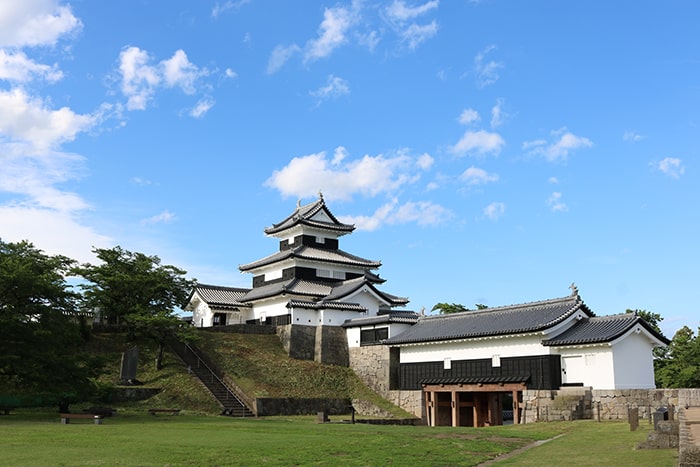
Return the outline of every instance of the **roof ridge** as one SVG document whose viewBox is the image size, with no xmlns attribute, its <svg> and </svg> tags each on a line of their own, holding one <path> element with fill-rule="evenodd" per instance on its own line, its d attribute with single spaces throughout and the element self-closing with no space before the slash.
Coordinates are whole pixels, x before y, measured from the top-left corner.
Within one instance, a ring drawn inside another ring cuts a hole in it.
<svg viewBox="0 0 700 467">
<path fill-rule="evenodd" d="M 491 307 L 475 310 L 469 310 L 441 315 L 427 315 L 424 317 L 428 319 L 435 318 L 440 318 L 457 317 L 467 315 L 475 315 L 492 313 L 502 311 L 509 311 L 521 308 L 531 307 L 542 304 L 543 305 L 553 306 L 557 304 L 575 300 L 577 304 L 579 302 L 583 303 L 583 301 L 577 296 L 568 295 L 568 296 L 551 299 L 527 302 L 496 307 Z"/>
</svg>

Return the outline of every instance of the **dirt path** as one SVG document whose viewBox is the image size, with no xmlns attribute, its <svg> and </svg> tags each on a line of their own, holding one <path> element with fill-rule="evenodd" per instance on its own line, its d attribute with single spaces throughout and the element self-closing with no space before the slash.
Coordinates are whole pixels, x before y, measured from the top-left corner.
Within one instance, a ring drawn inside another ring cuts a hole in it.
<svg viewBox="0 0 700 467">
<path fill-rule="evenodd" d="M 481 467 L 490 466 L 502 460 L 508 459 L 512 457 L 516 456 L 528 450 L 538 446 L 542 445 L 551 441 L 559 438 L 565 435 L 565 432 L 554 437 L 547 439 L 534 442 L 510 452 L 499 456 L 495 458 L 477 465 L 477 467 Z"/>
</svg>

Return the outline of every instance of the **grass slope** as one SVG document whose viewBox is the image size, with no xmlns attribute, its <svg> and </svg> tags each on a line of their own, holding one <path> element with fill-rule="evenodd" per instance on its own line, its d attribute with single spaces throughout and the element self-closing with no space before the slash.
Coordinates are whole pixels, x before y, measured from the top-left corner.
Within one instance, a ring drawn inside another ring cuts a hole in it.
<svg viewBox="0 0 700 467">
<path fill-rule="evenodd" d="M 230 377 L 248 394 L 258 397 L 305 398 L 344 398 L 365 400 L 378 406 L 398 417 L 411 417 L 408 413 L 385 400 L 367 387 L 350 368 L 298 360 L 288 357 L 276 335 L 257 335 L 209 332 L 201 331 L 201 341 L 196 344 Z"/>
</svg>

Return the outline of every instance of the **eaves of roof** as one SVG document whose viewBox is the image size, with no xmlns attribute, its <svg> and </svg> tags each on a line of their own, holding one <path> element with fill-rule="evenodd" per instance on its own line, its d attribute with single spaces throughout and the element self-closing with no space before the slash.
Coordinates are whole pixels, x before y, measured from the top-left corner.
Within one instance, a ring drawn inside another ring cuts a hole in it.
<svg viewBox="0 0 700 467">
<path fill-rule="evenodd" d="M 577 294 L 567 297 L 502 307 L 443 315 L 421 317 L 416 324 L 404 332 L 387 340 L 388 344 L 398 344 L 436 342 L 461 339 L 509 335 L 543 331 L 560 323 L 575 313 L 580 310 L 588 316 L 594 315 Z"/>
<path fill-rule="evenodd" d="M 245 272 L 293 258 L 294 259 L 305 260 L 313 262 L 350 266 L 371 269 L 375 269 L 381 267 L 381 261 L 375 261 L 366 259 L 353 255 L 342 250 L 332 250 L 322 249 L 306 245 L 291 249 L 279 251 L 259 260 L 239 266 L 240 271 Z"/>
<path fill-rule="evenodd" d="M 625 334 L 637 325 L 641 326 L 648 332 L 660 341 L 668 346 L 669 342 L 664 336 L 657 333 L 646 321 L 634 314 L 630 313 L 588 318 L 580 320 L 575 325 L 558 335 L 546 340 L 541 343 L 546 346 L 565 346 L 604 343 L 612 342 Z"/>
<path fill-rule="evenodd" d="M 294 212 L 282 221 L 271 226 L 265 229 L 265 233 L 269 235 L 273 235 L 281 232 L 300 224 L 322 229 L 347 233 L 351 232 L 355 229 L 354 225 L 340 223 L 327 207 L 322 196 L 317 200 L 304 206 L 298 206 Z M 313 216 L 322 210 L 332 222 L 322 222 L 313 219 Z"/>
</svg>

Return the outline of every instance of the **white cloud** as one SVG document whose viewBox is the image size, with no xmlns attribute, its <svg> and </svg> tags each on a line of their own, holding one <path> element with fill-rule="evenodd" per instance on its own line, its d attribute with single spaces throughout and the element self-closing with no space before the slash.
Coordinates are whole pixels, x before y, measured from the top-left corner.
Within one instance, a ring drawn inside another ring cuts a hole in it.
<svg viewBox="0 0 700 467">
<path fill-rule="evenodd" d="M 498 71 L 504 67 L 503 64 L 492 60 L 487 61 L 486 56 L 497 47 L 490 45 L 476 55 L 474 61 L 474 68 L 477 85 L 481 88 L 494 84 L 500 78 Z"/>
<path fill-rule="evenodd" d="M 266 72 L 268 74 L 273 74 L 280 70 L 284 65 L 292 56 L 301 51 L 300 47 L 295 44 L 287 46 L 279 45 L 274 48 L 268 61 Z"/>
<path fill-rule="evenodd" d="M 547 204 L 553 212 L 563 212 L 568 211 L 568 206 L 561 200 L 562 196 L 562 192 L 553 192 L 547 200 Z"/>
<path fill-rule="evenodd" d="M 391 20 L 398 21 L 407 21 L 423 15 L 431 10 L 439 8 L 439 0 L 434 0 L 428 1 L 423 4 L 415 6 L 416 7 L 407 6 L 406 2 L 401 0 L 395 0 L 390 6 L 386 8 L 386 14 Z"/>
<path fill-rule="evenodd" d="M 140 222 L 143 224 L 150 224 L 169 223 L 173 222 L 176 218 L 175 214 L 167 210 L 166 210 L 156 215 L 149 218 L 144 219 Z"/>
<path fill-rule="evenodd" d="M 173 56 L 169 59 L 161 62 L 162 70 L 162 74 L 164 78 L 165 85 L 168 87 L 178 87 L 186 94 L 190 95 L 195 93 L 195 81 L 201 76 L 206 76 L 208 73 L 207 69 L 201 70 L 189 61 L 185 52 L 180 49 L 175 52 Z"/>
<path fill-rule="evenodd" d="M 548 183 L 553 184 L 559 184 L 559 181 L 557 177 L 556 177 L 553 176 L 548 179 Z"/>
<path fill-rule="evenodd" d="M 529 154 L 542 156 L 550 162 L 566 160 L 571 152 L 576 150 L 593 146 L 593 142 L 587 138 L 575 135 L 564 128 L 559 129 L 561 130 L 553 131 L 554 141 L 550 142 L 543 140 L 536 140 L 528 142 L 524 142 L 522 148 Z"/>
<path fill-rule="evenodd" d="M 432 166 L 434 163 L 434 158 L 427 153 L 425 153 L 418 157 L 416 162 L 418 167 L 423 170 L 429 170 Z"/>
<path fill-rule="evenodd" d="M 639 134 L 633 131 L 626 131 L 623 135 L 623 139 L 624 141 L 633 142 L 637 142 L 642 140 L 645 139 L 645 136 Z"/>
<path fill-rule="evenodd" d="M 502 217 L 505 212 L 506 207 L 504 203 L 500 202 L 493 202 L 484 208 L 483 212 L 484 216 L 491 220 L 497 220 Z"/>
<path fill-rule="evenodd" d="M 422 226 L 435 226 L 443 224 L 447 221 L 452 218 L 454 214 L 449 210 L 437 204 L 428 201 L 410 202 L 399 204 L 398 199 L 394 198 L 390 202 L 385 204 L 379 208 L 370 216 L 339 216 L 340 220 L 345 223 L 354 224 L 358 230 L 373 231 L 378 229 L 385 225 L 399 225 L 413 223 Z"/>
<path fill-rule="evenodd" d="M 72 141 L 77 134 L 90 128 L 97 123 L 98 117 L 94 115 L 85 115 L 77 114 L 66 107 L 55 110 L 49 109 L 41 99 L 31 97 L 22 89 L 16 88 L 8 91 L 0 91 L 0 141 L 19 142 L 26 146 L 30 152 L 43 151 L 55 147 L 61 143 Z"/>
<path fill-rule="evenodd" d="M 201 118 L 214 106 L 215 102 L 211 97 L 206 97 L 202 99 L 190 110 L 189 115 L 194 118 Z"/>
<path fill-rule="evenodd" d="M 502 125 L 507 115 L 502 109 L 504 101 L 503 99 L 498 99 L 496 104 L 492 107 L 491 112 L 491 123 L 490 121 L 491 128 L 496 128 Z"/>
<path fill-rule="evenodd" d="M 349 83 L 345 80 L 339 77 L 330 74 L 327 79 L 327 84 L 315 90 L 310 92 L 310 95 L 316 98 L 318 104 L 330 99 L 335 99 L 349 94 L 350 92 Z"/>
<path fill-rule="evenodd" d="M 431 23 L 423 25 L 412 24 L 401 32 L 401 42 L 407 46 L 411 50 L 413 50 L 421 44 L 437 34 L 438 30 L 438 24 L 434 19 Z"/>
<path fill-rule="evenodd" d="M 15 1 L 7 0 L 0 3 L 0 47 L 9 47 L 14 48 L 21 47 L 54 46 L 61 37 L 67 34 L 78 31 L 83 25 L 73 14 L 70 6 L 61 6 L 57 0 L 19 0 Z"/>
<path fill-rule="evenodd" d="M 91 251 L 93 246 L 105 248 L 113 246 L 115 242 L 110 238 L 95 232 L 92 228 L 82 225 L 73 213 L 20 205 L 0 205 L 0 225 L 2 225 L 2 240 L 8 242 L 30 241 L 38 248 L 51 255 L 61 254 L 82 262 L 94 262 L 95 258 Z"/>
<path fill-rule="evenodd" d="M 20 83 L 28 82 L 32 80 L 36 77 L 44 79 L 49 82 L 55 82 L 63 78 L 63 74 L 55 64 L 51 66 L 37 63 L 27 57 L 23 52 L 9 53 L 7 51 L 0 49 L 0 80 L 5 80 Z"/>
<path fill-rule="evenodd" d="M 196 92 L 196 83 L 199 78 L 209 74 L 208 70 L 199 68 L 188 60 L 186 53 L 182 50 L 177 50 L 170 59 L 164 60 L 154 65 L 148 52 L 137 47 L 132 46 L 121 50 L 120 57 L 119 70 L 121 74 L 121 91 L 128 98 L 127 105 L 128 110 L 145 110 L 159 86 L 170 87 L 178 87 L 186 94 L 190 95 Z"/>
<path fill-rule="evenodd" d="M 141 177 L 131 177 L 131 182 L 135 184 L 141 186 L 145 186 L 156 185 L 158 184 L 148 179 L 145 179 Z"/>
<path fill-rule="evenodd" d="M 463 110 L 458 119 L 460 124 L 467 125 L 480 119 L 478 112 L 473 109 L 470 108 Z"/>
<path fill-rule="evenodd" d="M 276 189 L 285 197 L 305 198 L 315 196 L 321 189 L 326 199 L 338 199 L 347 200 L 358 194 L 370 197 L 383 193 L 391 193 L 403 186 L 417 181 L 421 177 L 416 167 L 420 168 L 421 161 L 425 162 L 424 156 L 412 157 L 402 152 L 390 157 L 366 155 L 360 159 L 346 160 L 346 150 L 342 148 L 342 157 L 338 157 L 338 149 L 333 157 L 329 159 L 325 152 L 317 153 L 293 158 L 286 166 L 279 170 L 275 170 L 270 178 L 265 182 L 266 186 Z"/>
<path fill-rule="evenodd" d="M 400 38 L 401 44 L 411 50 L 416 49 L 419 45 L 437 34 L 439 27 L 437 21 L 434 20 L 426 24 L 419 24 L 413 21 L 431 11 L 438 8 L 439 4 L 437 0 L 431 1 L 415 6 L 408 6 L 403 0 L 396 0 L 384 10 L 384 17 L 391 28 Z"/>
<path fill-rule="evenodd" d="M 229 68 L 228 67 L 225 71 L 225 76 L 228 78 L 234 79 L 238 77 L 238 75 L 236 72 Z"/>
<path fill-rule="evenodd" d="M 685 168 L 682 163 L 682 160 L 678 158 L 667 157 L 660 161 L 656 164 L 656 168 L 663 173 L 670 177 L 678 179 L 684 174 Z"/>
<path fill-rule="evenodd" d="M 461 174 L 460 179 L 469 185 L 481 185 L 489 183 L 498 181 L 499 177 L 498 174 L 491 174 L 484 170 L 480 168 L 474 167 L 470 167 Z"/>
<path fill-rule="evenodd" d="M 488 132 L 483 130 L 477 131 L 466 131 L 460 140 L 454 146 L 450 147 L 450 152 L 462 157 L 467 154 L 476 154 L 480 155 L 491 154 L 499 154 L 506 141 L 497 133 Z"/>
<path fill-rule="evenodd" d="M 246 4 L 250 3 L 250 0 L 239 0 L 235 1 L 229 0 L 221 4 L 217 2 L 212 9 L 211 16 L 213 17 L 217 17 L 221 14 L 228 11 L 237 10 Z"/>
<path fill-rule="evenodd" d="M 347 42 L 346 34 L 355 20 L 353 13 L 346 9 L 341 7 L 326 8 L 324 12 L 324 18 L 319 28 L 319 37 L 307 43 L 303 61 L 308 62 L 327 57 L 336 49 Z"/>
</svg>

